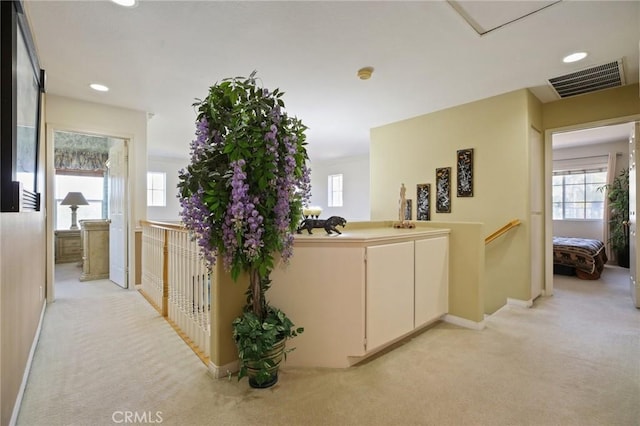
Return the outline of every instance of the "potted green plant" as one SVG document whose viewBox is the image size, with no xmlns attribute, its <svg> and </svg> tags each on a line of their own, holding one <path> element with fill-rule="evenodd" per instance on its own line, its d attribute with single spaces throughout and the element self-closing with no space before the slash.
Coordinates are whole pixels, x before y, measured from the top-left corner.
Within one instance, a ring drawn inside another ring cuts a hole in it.
<svg viewBox="0 0 640 426">
<path fill-rule="evenodd" d="M 197 108 L 196 137 L 191 146 L 191 160 L 186 169 L 180 171 L 178 186 L 182 220 L 198 241 L 203 258 L 212 266 L 219 260 L 236 281 L 242 272 L 248 274 L 247 303 L 241 316 L 233 321 L 233 335 L 237 345 L 240 363 L 239 380 L 248 374 L 251 387 L 266 387 L 276 383 L 279 358 L 270 353 L 277 342 L 283 350 L 285 341 L 302 332 L 284 313 L 268 303 L 266 293 L 271 284 L 270 275 L 277 260 L 287 261 L 292 256 L 294 232 L 302 217 L 302 210 L 309 200 L 310 184 L 305 137 L 306 128 L 299 119 L 290 116 L 284 111 L 283 93 L 277 89 L 270 91 L 257 84 L 254 71 L 249 78 L 238 77 L 223 80 L 210 87 L 207 97 L 193 104 Z"/>
<path fill-rule="evenodd" d="M 611 249 L 615 254 L 619 265 L 623 267 L 629 267 L 629 234 L 628 230 L 629 210 L 629 170 L 625 168 L 616 176 L 611 184 L 604 185 L 598 188 L 601 191 L 606 190 L 606 195 L 609 202 L 610 215 L 609 218 L 609 241 Z"/>
</svg>

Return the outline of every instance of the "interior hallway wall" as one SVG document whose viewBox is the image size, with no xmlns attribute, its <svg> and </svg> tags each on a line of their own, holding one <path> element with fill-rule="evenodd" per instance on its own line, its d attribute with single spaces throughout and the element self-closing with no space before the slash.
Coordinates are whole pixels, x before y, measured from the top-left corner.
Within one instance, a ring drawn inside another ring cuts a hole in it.
<svg viewBox="0 0 640 426">
<path fill-rule="evenodd" d="M 600 91 L 592 93 L 559 100 L 552 102 L 543 105 L 543 126 L 545 130 L 566 128 L 583 124 L 632 116 L 640 113 L 640 89 L 638 83 L 630 85 Z"/>
<path fill-rule="evenodd" d="M 4 426 L 9 424 L 24 376 L 30 353 L 45 303 L 46 267 L 46 213 L 44 207 L 38 212 L 0 213 L 0 425 Z M 45 149 L 43 125 L 41 131 L 38 166 L 38 190 L 41 194 L 41 200 L 43 207 L 46 201 L 44 155 Z"/>
<path fill-rule="evenodd" d="M 178 171 L 188 165 L 189 160 L 185 158 L 177 158 L 148 156 L 148 172 L 164 172 L 166 175 L 166 206 L 160 207 L 147 206 L 147 219 L 157 221 L 180 221 L 180 208 L 178 198 L 178 191 L 177 187 L 178 181 Z"/>
<path fill-rule="evenodd" d="M 310 162 L 312 191 L 311 205 L 323 208 L 322 219 L 335 215 L 343 217 L 348 221 L 366 221 L 370 219 L 370 172 L 369 155 L 346 157 L 332 160 L 314 161 Z M 343 174 L 343 199 L 344 203 L 342 207 L 328 207 L 328 175 Z"/>
<path fill-rule="evenodd" d="M 431 184 L 431 220 L 441 222 L 479 222 L 484 224 L 484 230 L 489 234 L 513 219 L 520 219 L 523 224 L 486 248 L 486 281 L 485 308 L 489 314 L 504 305 L 508 297 L 527 300 L 530 294 L 530 248 L 527 222 L 529 202 L 529 127 L 537 117 L 529 112 L 531 105 L 539 105 L 526 89 L 497 96 L 372 129 L 371 134 L 371 220 L 396 220 L 400 185 L 404 183 L 407 189 L 407 198 L 413 200 L 413 218 L 416 219 L 416 184 Z M 456 197 L 457 150 L 474 148 L 474 193 L 472 197 Z M 435 171 L 442 167 L 451 167 L 451 213 L 435 213 Z"/>
</svg>

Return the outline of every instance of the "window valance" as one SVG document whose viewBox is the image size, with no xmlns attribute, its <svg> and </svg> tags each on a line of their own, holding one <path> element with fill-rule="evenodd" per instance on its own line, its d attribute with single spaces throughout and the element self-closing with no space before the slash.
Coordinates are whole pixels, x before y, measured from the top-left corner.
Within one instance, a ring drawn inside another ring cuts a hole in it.
<svg viewBox="0 0 640 426">
<path fill-rule="evenodd" d="M 106 162 L 108 158 L 108 154 L 104 152 L 90 151 L 78 149 L 56 149 L 54 157 L 54 166 L 57 172 L 62 172 L 71 170 L 78 171 L 85 171 L 104 172 L 106 169 Z"/>
</svg>

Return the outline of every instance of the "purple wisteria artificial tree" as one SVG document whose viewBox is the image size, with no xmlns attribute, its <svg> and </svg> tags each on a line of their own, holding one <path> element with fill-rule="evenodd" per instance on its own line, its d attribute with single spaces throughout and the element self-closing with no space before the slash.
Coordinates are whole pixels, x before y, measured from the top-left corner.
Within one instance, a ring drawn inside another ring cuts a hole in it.
<svg viewBox="0 0 640 426">
<path fill-rule="evenodd" d="M 287 262 L 292 254 L 294 232 L 302 217 L 302 207 L 307 204 L 310 192 L 310 181 L 304 132 L 306 128 L 298 118 L 288 116 L 284 109 L 283 94 L 278 89 L 271 91 L 256 85 L 255 72 L 247 78 L 226 79 L 210 87 L 208 96 L 193 105 L 197 108 L 196 137 L 191 146 L 191 161 L 186 170 L 180 170 L 178 187 L 183 222 L 196 238 L 204 258 L 211 267 L 220 259 L 235 281 L 242 272 L 248 273 L 250 283 L 247 292 L 247 305 L 242 316 L 234 321 L 234 337 L 238 346 L 241 365 L 239 378 L 246 374 L 245 361 L 251 361 L 267 349 L 270 341 L 294 336 L 303 329 L 293 329 L 293 325 L 283 312 L 267 304 L 264 292 L 270 287 L 270 274 L 278 257 Z M 255 338 L 257 327 L 260 337 Z M 263 381 L 269 380 L 265 372 Z M 246 341 L 245 334 L 252 336 Z"/>
</svg>

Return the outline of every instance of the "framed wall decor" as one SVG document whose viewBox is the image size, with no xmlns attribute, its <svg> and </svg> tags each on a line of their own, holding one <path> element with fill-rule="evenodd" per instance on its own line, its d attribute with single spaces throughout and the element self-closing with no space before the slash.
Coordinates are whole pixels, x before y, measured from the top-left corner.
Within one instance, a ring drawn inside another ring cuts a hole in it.
<svg viewBox="0 0 640 426">
<path fill-rule="evenodd" d="M 457 151 L 457 197 L 473 197 L 474 181 L 473 165 L 474 165 L 474 149 L 463 149 Z"/>
<path fill-rule="evenodd" d="M 451 172 L 451 167 L 436 168 L 436 213 L 451 213 L 451 184 L 450 180 Z"/>
<path fill-rule="evenodd" d="M 430 220 L 430 184 L 417 184 L 417 220 L 422 220 L 426 221 Z"/>
<path fill-rule="evenodd" d="M 30 29 L 20 0 L 0 1 L 0 27 L 2 27 L 2 37 L 0 43 L 0 91 L 2 95 L 0 105 L 0 211 L 5 212 L 34 211 L 40 210 L 40 197 L 38 185 L 38 173 L 39 141 L 41 114 L 41 94 L 44 90 L 44 71 L 40 69 Z"/>
</svg>

